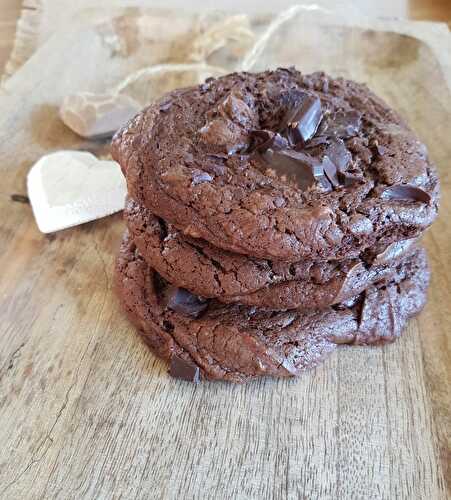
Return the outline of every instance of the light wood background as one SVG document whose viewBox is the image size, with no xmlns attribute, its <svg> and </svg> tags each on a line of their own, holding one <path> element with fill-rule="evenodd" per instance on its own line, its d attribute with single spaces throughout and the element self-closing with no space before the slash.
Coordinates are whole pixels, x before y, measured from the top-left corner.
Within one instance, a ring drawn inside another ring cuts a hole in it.
<svg viewBox="0 0 451 500">
<path fill-rule="evenodd" d="M 363 12 L 370 15 L 391 16 L 404 16 L 411 19 L 450 22 L 451 20 L 451 0 L 379 0 L 376 2 L 373 0 L 355 0 L 355 2 Z M 22 0 L 0 0 L 0 75 L 2 74 L 2 70 L 9 56 L 13 43 L 16 23 L 19 16 L 22 3 Z M 185 0 L 170 0 L 165 2 L 148 0 L 150 6 L 158 4 L 165 6 L 179 5 L 186 6 Z M 278 3 L 270 0 L 258 1 L 258 5 L 262 5 L 267 9 L 271 9 L 272 5 L 278 5 Z M 205 8 L 205 0 L 194 0 L 189 3 L 194 7 L 196 3 L 199 3 L 199 8 Z M 221 6 L 228 5 L 223 1 L 219 2 L 214 2 L 214 5 Z M 256 3 L 254 0 L 250 3 Z"/>
<path fill-rule="evenodd" d="M 0 498 L 6 500 L 39 499 L 244 499 L 443 500 L 451 494 L 451 284 L 451 204 L 449 123 L 451 98 L 441 69 L 429 48 L 415 38 L 390 32 L 327 30 L 320 39 L 327 47 L 322 68 L 366 81 L 404 115 L 427 144 L 442 176 L 441 217 L 425 237 L 434 273 L 427 307 L 397 343 L 383 348 L 341 348 L 317 369 L 294 381 L 261 380 L 244 386 L 210 382 L 196 387 L 167 377 L 166 367 L 149 352 L 124 317 L 112 291 L 112 265 L 124 226 L 120 214 L 46 237 L 38 232 L 28 205 L 10 201 L 11 193 L 25 193 L 26 172 L 39 156 L 57 148 L 87 147 L 58 120 L 57 107 L 66 94 L 81 88 L 102 89 L 113 62 L 107 46 L 89 31 L 53 41 L 10 79 L 0 97 L 0 328 Z M 304 25 L 302 39 L 297 41 L 297 25 L 284 32 L 284 40 L 293 37 L 293 42 L 272 47 L 280 64 L 296 63 L 306 71 L 316 68 L 317 44 L 303 48 L 309 27 Z"/>
</svg>

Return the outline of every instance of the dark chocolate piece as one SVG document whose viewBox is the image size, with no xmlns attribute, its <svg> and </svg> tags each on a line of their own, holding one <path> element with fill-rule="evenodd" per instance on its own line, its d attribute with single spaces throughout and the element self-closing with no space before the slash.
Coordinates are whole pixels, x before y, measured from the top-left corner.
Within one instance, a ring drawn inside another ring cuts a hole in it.
<svg viewBox="0 0 451 500">
<path fill-rule="evenodd" d="M 362 177 L 346 171 L 348 166 L 352 160 L 352 156 L 342 140 L 338 138 L 332 138 L 326 150 L 323 160 L 323 166 L 328 178 L 334 187 L 336 187 L 341 184 L 345 187 L 349 187 L 363 180 Z"/>
<path fill-rule="evenodd" d="M 10 198 L 11 200 L 11 201 L 27 204 L 31 203 L 28 197 L 28 196 L 20 194 L 11 194 Z"/>
<path fill-rule="evenodd" d="M 346 147 L 344 143 L 341 139 L 333 139 L 330 143 L 325 152 L 325 154 L 335 165 L 338 171 L 344 172 L 349 164 L 352 160 L 352 156 L 350 152 Z"/>
<path fill-rule="evenodd" d="M 354 174 L 347 172 L 338 172 L 338 176 L 341 184 L 345 187 L 349 187 L 364 181 L 364 179 L 362 176 Z"/>
<path fill-rule="evenodd" d="M 173 377 L 179 379 L 195 383 L 196 384 L 200 382 L 200 370 L 198 366 L 193 363 L 186 360 L 174 354 L 171 358 L 169 374 Z"/>
<path fill-rule="evenodd" d="M 381 194 L 381 198 L 389 200 L 397 200 L 416 201 L 420 201 L 428 204 L 431 200 L 431 195 L 420 188 L 410 185 L 405 185 L 396 185 L 386 188 Z"/>
<path fill-rule="evenodd" d="M 328 144 L 329 144 L 330 139 L 326 136 L 319 135 L 314 137 L 306 144 L 300 146 L 306 149 L 310 149 L 321 145 Z"/>
<path fill-rule="evenodd" d="M 297 91 L 292 99 L 294 101 L 292 106 L 285 115 L 280 126 L 280 130 L 288 139 L 292 145 L 299 143 L 304 144 L 312 138 L 315 134 L 321 121 L 323 115 L 321 107 L 321 102 L 319 98 L 302 91 Z"/>
<path fill-rule="evenodd" d="M 361 128 L 361 124 L 362 114 L 355 110 L 350 111 L 339 111 L 329 116 L 327 120 L 323 120 L 322 126 L 320 128 L 320 134 L 323 135 L 334 136 L 343 139 L 351 138 L 352 137 L 357 136 Z"/>
<path fill-rule="evenodd" d="M 278 151 L 268 150 L 263 154 L 263 158 L 275 171 L 280 176 L 285 176 L 290 179 L 295 179 L 299 187 L 304 190 L 317 184 L 326 189 L 331 189 L 330 184 L 326 177 L 322 163 L 318 160 L 304 153 L 291 150 L 286 150 Z"/>
<path fill-rule="evenodd" d="M 333 187 L 336 187 L 340 185 L 340 183 L 337 174 L 337 168 L 335 164 L 330 160 L 328 156 L 325 156 L 322 162 L 322 166 L 326 176 L 327 176 L 328 181 L 329 180 Z"/>
<path fill-rule="evenodd" d="M 357 300 L 315 311 L 264 311 L 256 307 L 217 304 L 200 319 L 193 319 L 166 309 L 158 303 L 155 289 L 151 286 L 154 272 L 136 251 L 133 241 L 125 240 L 117 264 L 118 291 L 125 310 L 148 344 L 157 355 L 169 361 L 171 365 L 170 374 L 175 377 L 194 382 L 206 379 L 216 379 L 240 382 L 263 376 L 296 376 L 315 366 L 329 353 L 334 350 L 336 343 L 377 344 L 393 341 L 400 334 L 408 317 L 418 312 L 425 302 L 429 274 L 425 253 L 420 251 L 414 260 L 400 266 L 390 280 L 371 287 L 363 294 L 358 295 Z"/>
<path fill-rule="evenodd" d="M 267 130 L 254 130 L 250 132 L 252 140 L 250 151 L 256 151 L 263 152 L 269 149 L 278 150 L 285 149 L 289 147 L 288 141 L 278 133 Z"/>
<path fill-rule="evenodd" d="M 349 274 L 350 270 L 356 263 L 361 262 L 368 268 L 377 256 L 387 248 L 387 244 L 376 245 L 364 255 L 351 259 L 314 263 L 305 259 L 296 263 L 269 261 L 250 258 L 245 255 L 222 251 L 203 240 L 186 237 L 171 224 L 167 224 L 130 198 L 126 204 L 124 213 L 131 239 L 148 264 L 164 277 L 165 282 L 159 287 L 160 291 L 168 283 L 188 290 L 196 296 L 216 299 L 223 303 L 236 303 L 249 305 L 264 309 L 282 310 L 287 309 L 320 309 L 334 302 L 334 298 L 348 275 L 347 284 L 343 286 L 347 293 L 340 296 L 340 300 L 356 294 L 373 283 L 387 278 L 393 273 L 398 261 L 404 258 L 408 259 L 410 255 L 400 257 L 393 251 L 394 260 L 378 266 L 377 272 L 367 272 L 361 275 L 359 279 L 350 281 Z M 349 226 L 354 227 L 352 234 L 362 238 L 372 229 L 371 222 L 361 215 L 354 216 Z M 354 229 L 360 219 L 363 229 Z M 209 313 L 213 306 L 210 301 L 209 308 L 202 316 Z M 357 289 L 352 287 L 354 283 L 360 287 Z M 416 250 L 413 247 L 409 254 Z"/>
<path fill-rule="evenodd" d="M 197 318 L 208 306 L 208 301 L 189 292 L 188 290 L 170 285 L 164 291 L 164 300 L 166 307 L 176 312 Z"/>
</svg>

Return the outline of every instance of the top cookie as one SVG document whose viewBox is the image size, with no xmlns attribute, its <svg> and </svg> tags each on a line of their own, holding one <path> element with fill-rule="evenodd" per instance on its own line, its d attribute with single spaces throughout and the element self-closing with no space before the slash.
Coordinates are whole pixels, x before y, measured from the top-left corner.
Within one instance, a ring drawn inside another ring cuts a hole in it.
<svg viewBox="0 0 451 500">
<path fill-rule="evenodd" d="M 315 261 L 354 257 L 374 244 L 387 244 L 416 236 L 434 221 L 437 213 L 438 181 L 435 169 L 428 160 L 427 151 L 400 117 L 363 85 L 342 79 L 333 79 L 322 73 L 304 75 L 293 69 L 279 69 L 256 74 L 236 73 L 217 79 L 210 79 L 200 86 L 174 91 L 144 110 L 117 133 L 113 140 L 113 156 L 121 165 L 126 176 L 130 194 L 140 203 L 190 236 L 204 239 L 221 248 L 261 258 L 293 262 L 306 257 Z"/>
</svg>

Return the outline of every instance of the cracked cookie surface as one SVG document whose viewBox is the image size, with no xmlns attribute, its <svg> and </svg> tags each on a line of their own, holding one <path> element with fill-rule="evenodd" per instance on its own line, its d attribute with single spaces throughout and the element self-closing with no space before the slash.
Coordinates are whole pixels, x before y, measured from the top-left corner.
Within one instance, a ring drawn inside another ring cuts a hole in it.
<svg viewBox="0 0 451 500">
<path fill-rule="evenodd" d="M 141 256 L 134 243 L 126 232 L 117 262 L 116 286 L 123 305 L 129 317 L 154 352 L 171 363 L 171 369 L 182 362 L 184 371 L 192 370 L 196 379 L 216 379 L 240 382 L 262 376 L 291 377 L 317 365 L 340 344 L 381 344 L 395 340 L 401 333 L 408 318 L 418 312 L 424 305 L 429 278 L 428 266 L 424 249 L 417 250 L 415 259 L 398 269 L 391 282 L 385 285 L 371 286 L 358 296 L 343 303 L 317 311 L 303 312 L 295 311 L 277 312 L 263 311 L 253 307 L 220 304 L 215 300 L 202 299 L 169 284 L 154 271 Z"/>
<path fill-rule="evenodd" d="M 303 310 L 323 308 L 355 296 L 374 283 L 389 279 L 403 260 L 409 258 L 415 250 L 417 240 L 413 239 L 393 243 L 387 248 L 375 248 L 356 258 L 337 261 L 316 262 L 305 260 L 293 263 L 280 262 L 254 258 L 220 249 L 203 240 L 185 236 L 173 226 L 156 217 L 147 209 L 128 199 L 125 207 L 124 215 L 131 237 L 147 263 L 172 284 L 187 289 L 194 294 L 209 298 L 214 298 L 223 303 L 236 303 L 274 310 L 298 309 Z"/>
<path fill-rule="evenodd" d="M 174 91 L 145 109 L 114 136 L 112 153 L 123 169 L 131 196 L 158 216 L 171 223 L 188 236 L 203 239 L 220 248 L 264 259 L 295 262 L 305 259 L 319 261 L 357 257 L 367 248 L 417 236 L 436 218 L 438 198 L 438 179 L 425 147 L 397 114 L 365 86 L 341 78 L 333 79 L 322 73 L 304 75 L 293 69 L 279 69 L 256 74 L 237 73 L 210 80 L 200 86 Z"/>
</svg>

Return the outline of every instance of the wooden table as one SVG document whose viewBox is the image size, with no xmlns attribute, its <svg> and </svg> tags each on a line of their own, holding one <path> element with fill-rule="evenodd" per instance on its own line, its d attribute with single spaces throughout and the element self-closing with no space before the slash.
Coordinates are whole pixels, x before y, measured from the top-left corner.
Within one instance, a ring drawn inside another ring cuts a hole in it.
<svg viewBox="0 0 451 500">
<path fill-rule="evenodd" d="M 390 16 L 394 13 L 398 14 L 404 10 L 407 17 L 411 19 L 449 22 L 451 19 L 451 2 L 448 0 L 380 0 L 377 4 L 372 0 L 365 0 L 356 2 L 363 11 L 371 6 L 371 12 L 376 12 L 382 16 Z M 0 75 L 9 56 L 13 43 L 15 32 L 15 26 L 19 17 L 22 2 L 19 0 L 2 0 L 2 5 L 0 11 Z M 176 0 L 170 3 L 175 5 L 179 4 L 183 6 L 184 1 Z M 260 2 L 270 8 L 271 2 L 267 0 L 266 2 Z M 156 2 L 149 1 L 149 6 Z"/>
<path fill-rule="evenodd" d="M 101 92 L 116 60 L 106 44 L 96 43 L 98 32 L 71 33 L 42 50 L 7 82 L 6 93 L 0 92 L 0 214 L 0 443 L 0 498 L 8 500 L 36 499 L 183 498 L 221 499 L 300 498 L 312 499 L 441 500 L 451 492 L 450 339 L 451 185 L 449 175 L 451 148 L 447 127 L 451 110 L 448 88 L 436 56 L 420 39 L 381 27 L 353 31 L 341 26 L 321 33 L 325 70 L 366 81 L 406 117 L 427 145 L 440 170 L 442 186 L 441 215 L 425 238 L 434 274 L 427 307 L 395 344 L 381 348 L 344 348 L 333 354 L 324 364 L 295 381 L 260 380 L 244 386 L 216 383 L 194 386 L 169 378 L 165 366 L 147 350 L 123 315 L 112 289 L 112 266 L 124 226 L 120 214 L 46 237 L 38 232 L 29 205 L 12 201 L 11 193 L 26 193 L 25 179 L 30 166 L 43 154 L 56 149 L 87 148 L 85 144 L 59 121 L 57 111 L 63 97 L 84 87 Z M 296 43 L 287 43 L 287 29 L 281 42 L 306 72 L 318 68 L 316 37 L 304 37 L 309 26 L 304 24 L 300 41 L 296 37 L 300 27 L 293 25 L 290 33 Z M 279 45 L 274 52 L 278 61 L 285 56 Z M 347 64 L 351 52 L 353 65 Z"/>
</svg>

